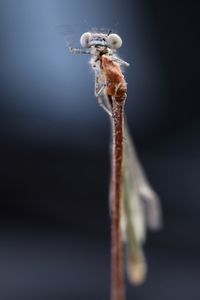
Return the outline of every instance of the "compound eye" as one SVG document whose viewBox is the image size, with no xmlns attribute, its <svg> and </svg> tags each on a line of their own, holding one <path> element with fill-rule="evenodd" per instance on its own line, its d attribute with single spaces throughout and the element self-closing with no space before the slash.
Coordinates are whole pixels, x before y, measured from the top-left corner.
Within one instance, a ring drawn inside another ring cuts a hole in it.
<svg viewBox="0 0 200 300">
<path fill-rule="evenodd" d="M 89 48 L 90 47 L 89 42 L 89 41 L 91 37 L 91 33 L 89 32 L 85 32 L 85 34 L 84 32 L 80 38 L 80 43 L 83 48 Z"/>
<path fill-rule="evenodd" d="M 109 46 L 111 49 L 117 49 L 121 47 L 122 45 L 122 40 L 119 35 L 115 34 L 110 34 L 107 38 Z"/>
</svg>

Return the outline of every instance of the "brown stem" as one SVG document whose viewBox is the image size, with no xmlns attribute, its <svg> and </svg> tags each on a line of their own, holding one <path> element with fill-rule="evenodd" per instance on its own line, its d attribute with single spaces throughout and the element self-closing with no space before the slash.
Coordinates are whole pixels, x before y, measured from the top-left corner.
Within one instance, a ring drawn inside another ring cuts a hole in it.
<svg viewBox="0 0 200 300">
<path fill-rule="evenodd" d="M 112 107 L 113 117 L 112 121 L 113 135 L 112 163 L 112 175 L 111 198 L 112 204 L 111 210 L 112 210 L 111 214 L 112 246 L 111 244 L 112 275 L 111 300 L 125 300 L 124 274 L 123 269 L 123 256 L 122 241 L 120 225 L 121 210 L 122 188 L 122 181 L 123 147 L 123 123 L 124 105 L 124 101 L 119 102 L 113 99 Z"/>
</svg>

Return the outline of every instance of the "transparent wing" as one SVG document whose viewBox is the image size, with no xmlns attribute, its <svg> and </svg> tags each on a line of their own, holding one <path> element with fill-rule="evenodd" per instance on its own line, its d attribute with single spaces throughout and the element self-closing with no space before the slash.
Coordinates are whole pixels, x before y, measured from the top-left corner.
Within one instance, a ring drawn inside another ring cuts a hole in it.
<svg viewBox="0 0 200 300">
<path fill-rule="evenodd" d="M 139 194 L 136 186 L 130 185 L 130 177 L 131 179 L 129 168 L 127 172 L 127 163 L 128 162 L 124 161 L 124 172 L 123 193 L 122 204 L 123 202 L 122 211 L 121 226 L 123 238 L 127 246 L 127 271 L 130 282 L 134 284 L 141 284 L 145 280 L 147 268 L 142 246 L 143 242 L 144 242 L 146 233 L 145 224 L 144 212 L 140 202 Z"/>
<path fill-rule="evenodd" d="M 160 202 L 159 198 L 151 186 L 147 178 L 138 158 L 134 145 L 129 132 L 126 120 L 125 119 L 124 126 L 124 134 L 125 138 L 124 147 L 124 160 L 125 172 L 129 174 L 126 185 L 128 190 L 127 193 L 131 196 L 133 188 L 137 191 L 138 196 L 143 207 L 145 211 L 145 215 L 146 221 L 148 227 L 153 230 L 159 230 L 162 226 L 162 216 Z"/>
<path fill-rule="evenodd" d="M 66 44 L 67 48 L 72 45 L 73 45 L 76 37 L 75 36 L 74 28 L 69 24 L 64 24 L 66 25 L 57 25 L 55 28 L 58 33 L 62 36 Z"/>
<path fill-rule="evenodd" d="M 124 164 L 123 187 L 123 196 L 122 200 L 123 204 L 121 224 L 123 239 L 127 246 L 127 270 L 130 281 L 134 284 L 141 284 L 145 279 L 147 268 L 145 257 L 143 251 L 143 243 L 145 242 L 146 234 L 146 225 L 153 229 L 158 229 L 161 225 L 161 211 L 158 197 L 149 184 L 143 170 L 137 157 L 135 149 L 129 133 L 127 125 L 125 120 L 124 129 L 124 134 L 125 138 L 124 145 Z"/>
</svg>

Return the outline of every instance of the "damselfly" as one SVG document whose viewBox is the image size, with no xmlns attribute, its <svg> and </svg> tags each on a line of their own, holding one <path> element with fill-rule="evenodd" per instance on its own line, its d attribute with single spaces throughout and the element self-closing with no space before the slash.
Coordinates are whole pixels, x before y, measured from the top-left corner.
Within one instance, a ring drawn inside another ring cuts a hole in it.
<svg viewBox="0 0 200 300">
<path fill-rule="evenodd" d="M 146 177 L 136 154 L 135 148 L 130 136 L 124 114 L 124 105 L 126 100 L 127 86 L 122 70 L 123 65 L 128 68 L 129 64 L 117 56 L 117 49 L 121 47 L 122 43 L 120 36 L 109 31 L 108 33 L 96 32 L 87 32 L 82 35 L 80 39 L 81 49 L 69 47 L 71 53 L 87 54 L 91 54 L 90 64 L 95 74 L 95 94 L 101 107 L 109 114 L 111 120 L 113 131 L 112 173 L 110 200 L 112 227 L 112 300 L 120 300 L 124 299 L 123 274 L 123 256 L 122 241 L 126 247 L 127 274 L 132 284 L 141 284 L 145 279 L 147 268 L 146 261 L 143 250 L 143 246 L 146 236 L 146 228 L 157 229 L 161 228 L 161 211 L 158 197 L 151 187 Z"/>
</svg>

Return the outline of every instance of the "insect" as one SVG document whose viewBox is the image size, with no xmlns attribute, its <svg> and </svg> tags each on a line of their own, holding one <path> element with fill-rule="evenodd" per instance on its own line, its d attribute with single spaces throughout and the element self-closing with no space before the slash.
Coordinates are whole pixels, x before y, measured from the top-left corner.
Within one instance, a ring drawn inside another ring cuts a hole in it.
<svg viewBox="0 0 200 300">
<path fill-rule="evenodd" d="M 118 57 L 117 51 L 122 45 L 122 40 L 118 34 L 107 32 L 109 33 L 95 32 L 87 32 L 82 35 L 80 39 L 81 49 L 69 47 L 69 49 L 72 53 L 87 54 L 91 55 L 90 64 L 95 74 L 95 95 L 98 99 L 99 105 L 107 112 L 110 117 L 114 131 L 113 148 L 114 153 L 113 166 L 114 170 L 112 179 L 110 196 L 111 200 L 111 214 L 118 208 L 120 208 L 119 219 L 114 217 L 115 223 L 113 226 L 117 225 L 117 221 L 119 221 L 121 238 L 126 247 L 126 258 L 127 272 L 130 282 L 136 285 L 143 283 L 146 277 L 147 267 L 145 256 L 143 250 L 143 246 L 146 236 L 146 228 L 148 227 L 155 230 L 160 228 L 162 223 L 160 203 L 158 197 L 151 187 L 146 177 L 142 167 L 137 157 L 134 145 L 131 139 L 123 109 L 127 95 L 127 84 L 121 68 L 130 66 L 127 62 Z M 117 289 L 116 284 L 120 285 L 123 278 L 114 274 L 114 288 Z M 114 292 L 112 299 L 123 299 L 122 293 L 118 292 Z M 119 263 L 120 257 L 119 253 L 115 253 L 116 258 L 115 263 Z M 114 245 L 113 251 L 118 251 L 115 248 L 119 247 L 120 239 Z M 113 209 L 113 202 L 118 197 L 119 203 L 115 202 L 116 206 Z M 114 231 L 113 239 L 117 239 L 117 231 Z M 117 266 L 113 265 L 114 273 L 117 272 Z M 119 273 L 121 268 L 118 268 Z"/>
</svg>

